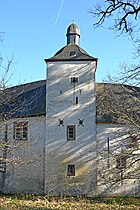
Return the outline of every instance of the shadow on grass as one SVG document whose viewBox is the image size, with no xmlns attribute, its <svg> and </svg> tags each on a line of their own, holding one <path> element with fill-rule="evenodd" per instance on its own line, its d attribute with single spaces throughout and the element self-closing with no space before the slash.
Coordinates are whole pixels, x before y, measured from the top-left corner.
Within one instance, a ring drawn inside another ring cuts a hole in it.
<svg viewBox="0 0 140 210">
<path fill-rule="evenodd" d="M 109 197 L 105 198 L 101 197 L 96 197 L 92 198 L 86 197 L 68 197 L 64 196 L 59 197 L 43 196 L 36 195 L 32 194 L 9 195 L 0 194 L 0 205 L 0 210 L 14 210 L 12 209 L 21 210 L 19 209 L 25 210 L 23 209 L 30 210 L 41 210 L 60 209 L 58 206 L 60 207 L 62 203 L 63 204 L 63 208 L 61 209 L 64 209 L 65 205 L 68 207 L 68 205 L 80 203 L 83 204 L 81 203 L 88 205 L 101 204 L 109 205 L 130 206 L 134 205 L 134 206 L 139 208 L 140 202 L 140 198 L 132 197 Z"/>
</svg>

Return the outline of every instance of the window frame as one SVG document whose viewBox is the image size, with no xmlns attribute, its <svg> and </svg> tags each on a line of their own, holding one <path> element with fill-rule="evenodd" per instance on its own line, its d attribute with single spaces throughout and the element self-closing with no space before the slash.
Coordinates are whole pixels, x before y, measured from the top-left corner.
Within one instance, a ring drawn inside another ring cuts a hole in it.
<svg viewBox="0 0 140 210">
<path fill-rule="evenodd" d="M 120 155 L 122 156 L 118 156 L 116 159 L 116 168 L 119 169 L 125 169 L 126 167 L 126 156 L 124 155 Z"/>
<path fill-rule="evenodd" d="M 6 171 L 6 162 L 4 158 L 0 157 L 0 173 L 5 173 Z"/>
<path fill-rule="evenodd" d="M 79 97 L 77 95 L 75 99 L 75 104 L 78 105 L 79 103 Z"/>
<path fill-rule="evenodd" d="M 71 50 L 73 51 L 69 51 L 71 52 L 69 53 L 71 57 L 75 57 L 76 55 L 76 51 L 75 50 Z"/>
<path fill-rule="evenodd" d="M 28 121 L 23 121 L 17 122 L 17 121 L 13 123 L 13 139 L 16 140 L 20 141 L 21 140 L 28 140 Z"/>
<path fill-rule="evenodd" d="M 78 83 L 78 79 L 80 78 L 76 77 L 71 77 L 71 83 Z"/>
<path fill-rule="evenodd" d="M 75 168 L 75 164 L 68 164 L 67 171 L 67 176 L 71 177 L 69 176 L 75 176 L 75 172 L 76 172 Z"/>
<path fill-rule="evenodd" d="M 71 141 L 76 140 L 76 126 L 74 125 L 67 125 L 67 141 Z M 70 129 L 72 129 L 72 133 L 71 133 Z M 73 137 L 70 137 L 71 134 Z"/>
</svg>

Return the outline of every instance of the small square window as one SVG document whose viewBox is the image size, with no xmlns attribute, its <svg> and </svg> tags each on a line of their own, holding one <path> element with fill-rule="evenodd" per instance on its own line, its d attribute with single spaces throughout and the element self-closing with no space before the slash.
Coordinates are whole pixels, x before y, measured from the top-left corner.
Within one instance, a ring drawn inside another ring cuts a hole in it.
<svg viewBox="0 0 140 210">
<path fill-rule="evenodd" d="M 70 56 L 76 56 L 76 51 L 70 51 Z"/>
<path fill-rule="evenodd" d="M 71 77 L 71 83 L 77 83 L 78 81 L 78 77 Z"/>
<path fill-rule="evenodd" d="M 75 165 L 73 164 L 69 164 L 67 170 L 67 176 L 75 176 Z"/>
<path fill-rule="evenodd" d="M 124 156 L 119 156 L 121 157 L 117 157 L 116 162 L 116 166 L 119 170 L 120 169 L 126 168 L 126 157 Z"/>
<path fill-rule="evenodd" d="M 76 140 L 76 129 L 75 125 L 68 125 L 67 128 L 67 140 Z"/>
<path fill-rule="evenodd" d="M 13 138 L 16 140 L 27 140 L 28 138 L 28 122 L 15 122 L 13 126 Z"/>
</svg>

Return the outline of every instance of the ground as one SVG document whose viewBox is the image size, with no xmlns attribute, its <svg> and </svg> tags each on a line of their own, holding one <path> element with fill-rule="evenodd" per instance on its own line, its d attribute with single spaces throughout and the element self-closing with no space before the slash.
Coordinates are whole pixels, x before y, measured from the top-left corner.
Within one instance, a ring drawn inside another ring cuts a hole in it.
<svg viewBox="0 0 140 210">
<path fill-rule="evenodd" d="M 123 198 L 119 197 L 113 198 L 88 198 L 62 197 L 48 197 L 44 196 L 28 195 L 0 195 L 0 210 L 21 210 L 19 209 L 26 210 L 140 210 L 140 198 L 128 197 Z"/>
</svg>

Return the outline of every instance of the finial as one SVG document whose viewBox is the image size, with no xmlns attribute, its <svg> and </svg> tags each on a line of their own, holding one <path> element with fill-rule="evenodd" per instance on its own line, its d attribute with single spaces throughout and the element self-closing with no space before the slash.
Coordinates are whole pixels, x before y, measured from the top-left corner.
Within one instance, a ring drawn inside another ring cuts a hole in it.
<svg viewBox="0 0 140 210">
<path fill-rule="evenodd" d="M 74 25 L 75 23 L 75 21 L 73 20 Z"/>
</svg>

